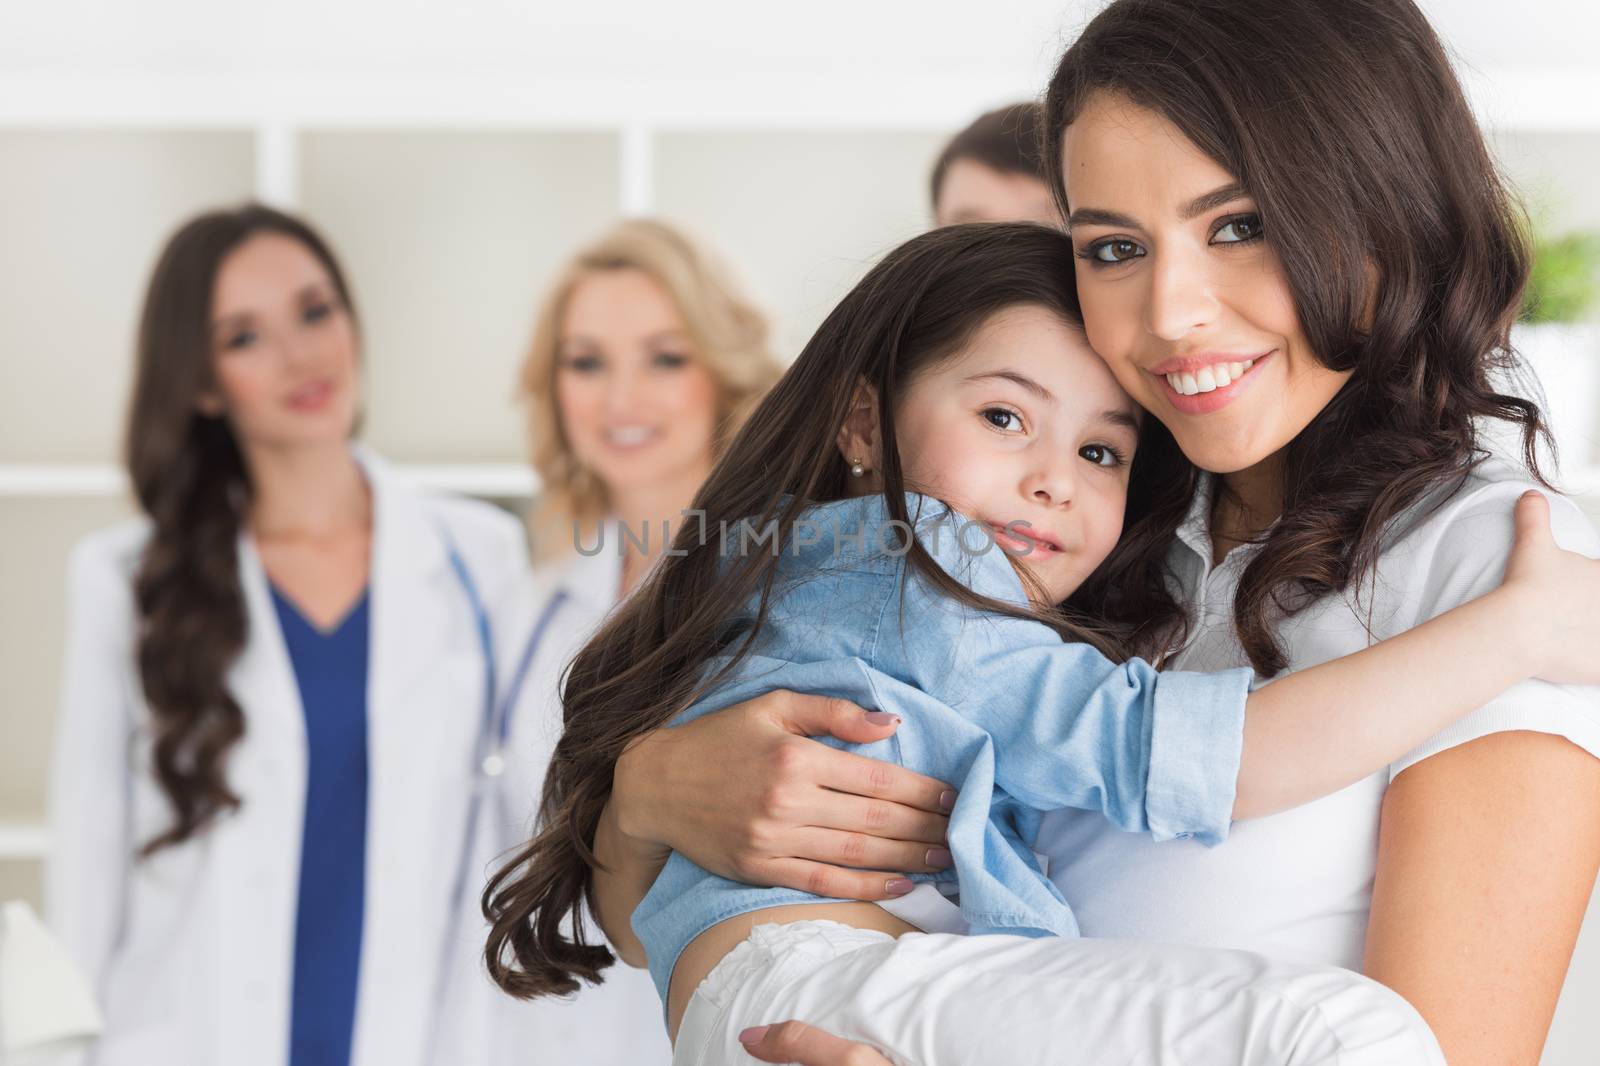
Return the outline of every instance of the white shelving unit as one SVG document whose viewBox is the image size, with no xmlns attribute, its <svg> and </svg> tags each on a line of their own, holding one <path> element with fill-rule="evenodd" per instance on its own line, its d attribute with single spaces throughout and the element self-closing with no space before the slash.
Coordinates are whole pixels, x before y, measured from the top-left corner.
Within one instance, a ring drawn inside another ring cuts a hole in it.
<svg viewBox="0 0 1600 1066">
<path fill-rule="evenodd" d="M 120 467 L 102 464 L 0 464 L 0 498 L 112 498 L 121 496 L 128 491 L 126 475 Z M 497 499 L 521 499 L 534 497 L 538 489 L 538 478 L 527 465 L 511 463 L 483 463 L 479 464 L 398 464 L 395 471 L 417 485 L 430 490 Z"/>
<path fill-rule="evenodd" d="M 43 858 L 47 852 L 48 838 L 46 827 L 41 823 L 25 823 L 9 822 L 0 824 L 0 861 L 31 861 Z"/>
</svg>

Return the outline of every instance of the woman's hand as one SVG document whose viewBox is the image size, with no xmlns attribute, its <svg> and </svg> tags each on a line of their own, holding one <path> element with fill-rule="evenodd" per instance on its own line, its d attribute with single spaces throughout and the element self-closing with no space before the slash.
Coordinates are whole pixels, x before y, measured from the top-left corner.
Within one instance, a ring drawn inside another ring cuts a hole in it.
<svg viewBox="0 0 1600 1066">
<path fill-rule="evenodd" d="M 619 832 L 630 838 L 677 850 L 712 873 L 751 884 L 787 887 L 829 897 L 876 900 L 902 895 L 913 887 L 903 874 L 946 868 L 952 863 L 943 843 L 955 795 L 948 785 L 892 764 L 833 749 L 808 738 L 826 733 L 845 741 L 863 743 L 888 738 L 900 724 L 897 717 L 831 698 L 776 691 L 676 727 L 659 729 L 634 743 L 617 763 L 611 802 Z"/>
<path fill-rule="evenodd" d="M 848 1041 L 802 1022 L 788 1021 L 778 1024 L 751 1028 L 740 1033 L 740 1041 L 754 1058 L 767 1063 L 794 1063 L 800 1066 L 892 1066 L 889 1060 L 868 1045 Z"/>
</svg>

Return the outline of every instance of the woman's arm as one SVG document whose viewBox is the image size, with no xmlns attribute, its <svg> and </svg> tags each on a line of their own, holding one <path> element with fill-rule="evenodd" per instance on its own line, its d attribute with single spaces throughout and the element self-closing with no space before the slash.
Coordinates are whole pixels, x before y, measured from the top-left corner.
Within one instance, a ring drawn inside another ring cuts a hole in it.
<svg viewBox="0 0 1600 1066">
<path fill-rule="evenodd" d="M 1536 1066 L 1600 864 L 1600 759 L 1558 735 L 1506 731 L 1468 742 L 1421 761 L 1401 772 L 1386 792 L 1381 818 L 1378 865 L 1366 947 L 1365 972 L 1404 995 L 1429 1022 L 1452 1066 Z"/>
<path fill-rule="evenodd" d="M 713 873 L 754 884 L 782 886 L 839 898 L 886 899 L 910 890 L 905 872 L 926 872 L 951 865 L 943 844 L 954 793 L 943 783 L 891 764 L 833 749 L 808 738 L 826 734 L 854 744 L 881 740 L 893 733 L 899 720 L 840 700 L 776 691 L 676 727 L 658 730 L 636 742 L 616 764 L 612 795 L 597 832 L 596 853 L 605 868 L 594 872 L 597 920 L 625 960 L 638 964 L 639 950 L 628 921 L 671 848 Z"/>
</svg>

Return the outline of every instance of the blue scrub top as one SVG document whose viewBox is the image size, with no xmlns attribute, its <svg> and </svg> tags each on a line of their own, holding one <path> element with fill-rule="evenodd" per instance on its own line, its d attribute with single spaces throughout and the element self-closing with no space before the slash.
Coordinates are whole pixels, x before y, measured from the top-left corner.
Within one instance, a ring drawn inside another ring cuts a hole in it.
<svg viewBox="0 0 1600 1066">
<path fill-rule="evenodd" d="M 316 629 L 275 586 L 272 595 L 304 709 L 308 762 L 294 951 L 289 1066 L 348 1066 L 351 1056 L 362 939 L 368 787 L 367 692 L 370 593 L 366 592 L 333 631 Z"/>
</svg>

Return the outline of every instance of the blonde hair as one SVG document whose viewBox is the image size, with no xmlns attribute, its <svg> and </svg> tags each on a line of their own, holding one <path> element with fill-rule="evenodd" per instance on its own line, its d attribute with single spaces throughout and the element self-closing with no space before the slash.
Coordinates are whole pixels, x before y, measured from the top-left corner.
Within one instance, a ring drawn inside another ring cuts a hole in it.
<svg viewBox="0 0 1600 1066">
<path fill-rule="evenodd" d="M 519 397 L 529 405 L 532 465 L 542 481 L 541 497 L 530 517 L 536 559 L 547 559 L 569 543 L 571 524 L 590 531 L 604 516 L 609 506 L 605 486 L 577 460 L 565 433 L 556 396 L 555 378 L 562 320 L 569 297 L 579 282 L 596 273 L 628 269 L 642 271 L 665 290 L 684 322 L 699 357 L 717 382 L 718 410 L 712 446 L 716 458 L 763 396 L 783 372 L 769 348 L 769 320 L 745 295 L 724 263 L 675 227 L 654 219 L 624 220 L 574 255 L 552 286 L 536 318 L 531 344 L 520 374 Z"/>
</svg>

